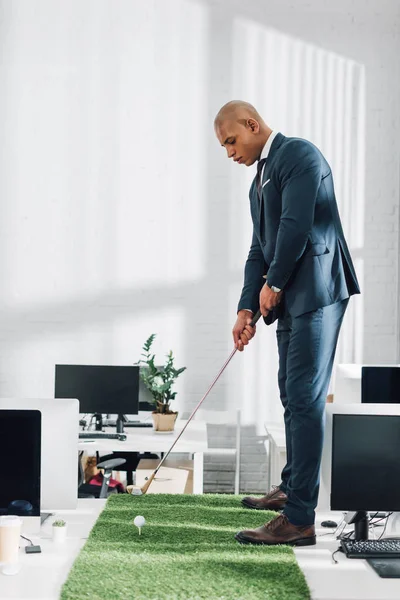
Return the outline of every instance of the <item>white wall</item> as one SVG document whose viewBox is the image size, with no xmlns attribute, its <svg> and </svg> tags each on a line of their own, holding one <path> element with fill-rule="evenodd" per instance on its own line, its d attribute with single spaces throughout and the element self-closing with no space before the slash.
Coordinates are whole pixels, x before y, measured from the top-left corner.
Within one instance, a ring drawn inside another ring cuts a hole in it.
<svg viewBox="0 0 400 600">
<path fill-rule="evenodd" d="M 254 103 L 270 124 L 287 135 L 301 135 L 317 143 L 332 164 L 344 225 L 357 266 L 363 291 L 347 314 L 338 356 L 342 361 L 391 362 L 398 360 L 399 84 L 399 10 L 397 1 L 322 2 L 187 0 L 53 2 L 49 0 L 8 2 L 0 1 L 0 280 L 2 285 L 0 344 L 0 395 L 53 396 L 55 363 L 130 364 L 138 358 L 143 341 L 153 332 L 158 333 L 155 348 L 160 358 L 172 347 L 179 365 L 189 367 L 177 385 L 180 411 L 193 409 L 232 349 L 231 334 L 251 232 L 247 193 L 253 172 L 229 163 L 214 136 L 212 122 L 217 109 L 230 98 L 242 98 Z M 241 405 L 245 424 L 242 486 L 254 492 L 265 488 L 264 465 L 261 450 L 262 421 L 282 418 L 276 383 L 277 362 L 274 329 L 260 324 L 256 338 L 243 355 L 236 355 L 207 402 L 209 406 Z"/>
</svg>

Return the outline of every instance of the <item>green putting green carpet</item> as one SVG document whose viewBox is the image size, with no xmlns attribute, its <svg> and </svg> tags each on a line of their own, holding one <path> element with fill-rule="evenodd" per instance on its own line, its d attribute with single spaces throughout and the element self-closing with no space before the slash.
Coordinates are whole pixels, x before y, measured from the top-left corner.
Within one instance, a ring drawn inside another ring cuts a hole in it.
<svg viewBox="0 0 400 600">
<path fill-rule="evenodd" d="M 71 570 L 61 594 L 61 600 L 132 600 L 218 600 L 306 600 L 311 596 L 303 574 L 297 564 L 292 548 L 285 546 L 264 546 L 240 545 L 233 537 L 238 530 L 258 527 L 276 515 L 272 512 L 248 510 L 241 507 L 240 497 L 231 495 L 183 495 L 151 494 L 138 497 L 126 494 L 110 496 L 105 509 L 99 517 Z M 145 516 L 146 522 L 140 535 L 132 520 L 138 515 Z"/>
</svg>

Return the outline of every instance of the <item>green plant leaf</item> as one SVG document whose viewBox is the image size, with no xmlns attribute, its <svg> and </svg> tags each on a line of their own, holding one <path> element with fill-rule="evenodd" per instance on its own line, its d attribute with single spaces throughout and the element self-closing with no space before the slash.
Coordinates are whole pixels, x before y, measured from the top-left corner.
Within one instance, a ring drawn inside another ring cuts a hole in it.
<svg viewBox="0 0 400 600">
<path fill-rule="evenodd" d="M 174 365 L 174 357 L 172 349 L 166 355 L 165 366 L 155 366 L 156 359 L 155 354 L 151 353 L 151 347 L 157 334 L 152 333 L 148 338 L 144 344 L 142 350 L 141 357 L 137 363 L 140 367 L 139 376 L 152 395 L 157 411 L 164 411 L 171 400 L 175 399 L 177 392 L 172 392 L 172 388 L 178 376 L 186 370 L 186 366 L 177 370 Z"/>
</svg>

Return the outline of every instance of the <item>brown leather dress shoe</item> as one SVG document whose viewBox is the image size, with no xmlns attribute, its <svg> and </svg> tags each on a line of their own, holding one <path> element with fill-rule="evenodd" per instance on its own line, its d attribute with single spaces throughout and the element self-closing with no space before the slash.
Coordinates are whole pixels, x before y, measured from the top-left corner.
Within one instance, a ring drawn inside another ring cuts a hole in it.
<svg viewBox="0 0 400 600">
<path fill-rule="evenodd" d="M 307 546 L 316 544 L 315 525 L 301 526 L 296 526 L 290 523 L 285 514 L 280 514 L 264 525 L 254 530 L 245 530 L 236 534 L 235 539 L 242 544 L 264 544 L 268 545 L 285 544 L 295 546 Z"/>
<path fill-rule="evenodd" d="M 274 510 L 278 511 L 283 509 L 287 501 L 287 495 L 277 486 L 273 486 L 273 490 L 264 496 L 260 498 L 250 497 L 244 497 L 241 502 L 243 506 L 250 509 L 261 510 Z"/>
</svg>

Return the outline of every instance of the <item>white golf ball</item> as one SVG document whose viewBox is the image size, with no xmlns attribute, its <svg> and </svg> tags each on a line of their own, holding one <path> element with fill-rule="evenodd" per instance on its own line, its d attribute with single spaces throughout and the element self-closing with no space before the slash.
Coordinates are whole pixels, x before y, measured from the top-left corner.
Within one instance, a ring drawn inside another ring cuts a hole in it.
<svg viewBox="0 0 400 600">
<path fill-rule="evenodd" d="M 142 516 L 136 516 L 134 520 L 134 525 L 138 527 L 142 527 L 144 526 L 146 522 L 144 517 Z"/>
</svg>

